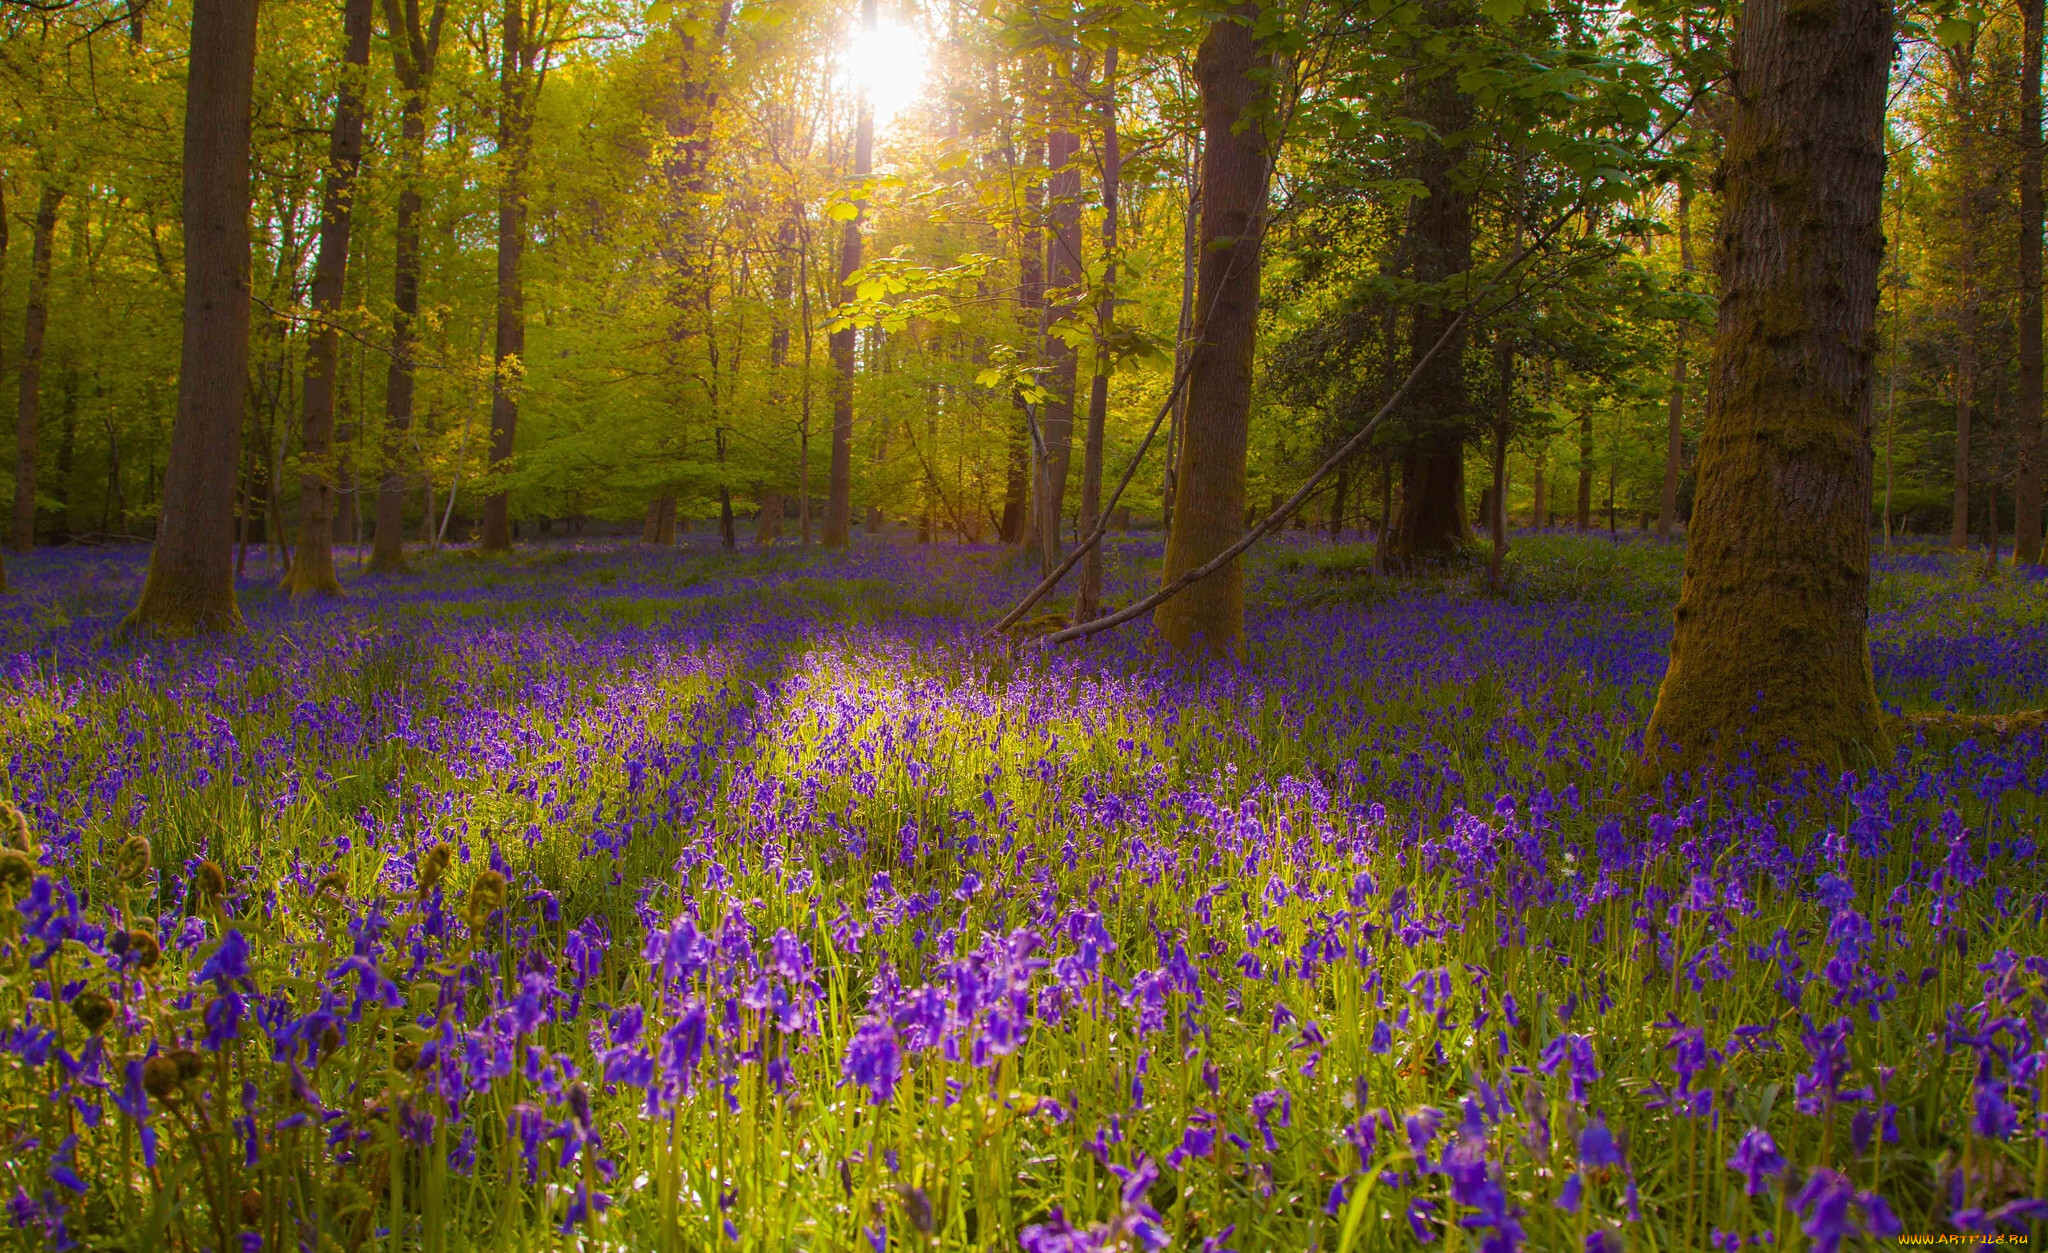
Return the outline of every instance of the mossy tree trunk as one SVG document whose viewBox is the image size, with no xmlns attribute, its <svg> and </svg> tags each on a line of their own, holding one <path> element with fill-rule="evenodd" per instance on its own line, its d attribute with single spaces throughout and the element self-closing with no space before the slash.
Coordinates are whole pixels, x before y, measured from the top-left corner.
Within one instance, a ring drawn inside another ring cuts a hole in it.
<svg viewBox="0 0 2048 1253">
<path fill-rule="evenodd" d="M 197 0 L 193 9 L 184 134 L 183 227 L 186 255 L 178 402 L 164 474 L 157 536 L 142 594 L 125 627 L 185 634 L 197 630 L 235 631 L 243 627 L 233 580 L 235 491 L 245 402 L 251 294 L 249 229 L 251 106 L 256 44 L 257 0 Z"/>
<path fill-rule="evenodd" d="M 283 586 L 292 597 L 339 595 L 340 589 L 332 557 L 334 485 L 332 465 L 336 388 L 340 338 L 337 322 L 344 296 L 353 214 L 354 185 L 362 153 L 364 116 L 362 76 L 367 69 L 373 12 L 371 0 L 348 0 L 345 6 L 343 74 L 330 136 L 329 162 L 324 176 L 319 244 L 311 293 L 313 319 L 302 392 L 302 470 L 297 544 Z"/>
<path fill-rule="evenodd" d="M 1167 583 L 1215 558 L 1241 536 L 1246 496 L 1246 459 L 1261 272 L 1260 250 L 1272 151 L 1265 129 L 1268 98 L 1263 52 L 1251 29 L 1259 14 L 1257 3 L 1242 3 L 1212 23 L 1195 60 L 1204 132 L 1196 305 L 1201 337 L 1191 362 L 1176 476 L 1176 492 L 1162 575 Z M 1244 591 L 1242 561 L 1234 561 L 1160 605 L 1154 613 L 1154 629 L 1175 650 L 1235 651 L 1243 633 Z"/>
<path fill-rule="evenodd" d="M 1751 0 L 1737 23 L 1718 265 L 1720 298 L 1694 509 L 1671 655 L 1647 734 L 1642 782 L 1651 783 L 1668 771 L 1752 755 L 1768 774 L 1806 762 L 1854 763 L 1881 749 L 1884 741 L 1865 634 L 1869 568 L 1875 318 L 1883 244 L 1879 215 L 1885 157 L 1882 130 L 1893 35 L 1889 0 L 1839 0 L 1824 9 L 1796 0 Z"/>
</svg>

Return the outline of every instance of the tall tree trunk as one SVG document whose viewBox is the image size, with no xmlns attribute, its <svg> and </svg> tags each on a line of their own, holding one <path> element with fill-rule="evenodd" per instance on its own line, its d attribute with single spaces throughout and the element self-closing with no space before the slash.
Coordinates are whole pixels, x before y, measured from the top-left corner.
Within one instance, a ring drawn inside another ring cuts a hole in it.
<svg viewBox="0 0 2048 1253">
<path fill-rule="evenodd" d="M 2023 20 L 2019 202 L 2021 231 L 2018 253 L 2018 338 L 2019 380 L 2015 432 L 2017 456 L 2014 563 L 2042 563 L 2043 466 L 2048 460 L 2048 430 L 2043 421 L 2043 326 L 2042 265 L 2043 203 L 2042 84 L 2043 0 L 2020 0 Z"/>
<path fill-rule="evenodd" d="M 1268 97 L 1263 54 L 1250 26 L 1260 10 L 1251 0 L 1212 22 L 1195 61 L 1205 137 L 1197 292 L 1201 337 L 1188 379 L 1189 399 L 1179 459 L 1178 490 L 1162 573 L 1164 583 L 1208 562 L 1240 538 L 1246 497 L 1246 462 L 1266 194 L 1273 153 L 1265 130 Z M 1244 598 L 1242 561 L 1235 561 L 1157 607 L 1153 623 L 1160 636 L 1177 651 L 1234 652 L 1242 639 Z"/>
<path fill-rule="evenodd" d="M 340 338 L 337 322 L 346 288 L 355 182 L 361 159 L 364 120 L 363 91 L 373 16 L 372 0 L 346 0 L 344 11 L 345 48 L 323 188 L 319 243 L 311 294 L 313 325 L 309 340 L 302 391 L 300 510 L 297 544 L 283 587 L 293 597 L 338 595 L 340 591 L 332 556 L 333 466 L 337 372 L 340 360 Z"/>
<path fill-rule="evenodd" d="M 1340 542 L 1347 506 L 1349 479 L 1348 466 L 1342 466 L 1336 473 L 1328 522 L 1328 541 L 1333 544 Z"/>
<path fill-rule="evenodd" d="M 370 570 L 389 573 L 404 567 L 403 537 L 406 437 L 414 420 L 416 323 L 419 314 L 421 261 L 422 171 L 430 91 L 445 10 L 445 0 L 438 2 L 423 26 L 418 0 L 383 0 L 395 69 L 402 91 L 398 163 L 400 181 L 394 233 L 393 301 L 390 356 L 387 368 L 383 457 Z M 426 486 L 425 528 L 429 537 L 434 535 L 431 485 Z"/>
<path fill-rule="evenodd" d="M 822 539 L 824 547 L 845 547 L 850 543 L 852 511 L 851 490 L 856 332 L 852 326 L 833 331 L 827 345 L 834 369 L 833 424 L 827 507 Z M 851 277 L 862 266 L 862 230 L 867 208 L 864 196 L 856 205 L 857 213 L 843 225 L 838 272 L 841 293 L 851 295 Z M 854 148 L 853 177 L 864 182 L 871 174 L 874 130 L 874 106 L 864 91 L 858 105 Z M 878 27 L 878 0 L 862 0 L 863 25 L 870 33 Z"/>
<path fill-rule="evenodd" d="M 1181 292 L 1176 329 L 1175 379 L 1179 379 L 1186 370 L 1188 357 L 1194 347 L 1189 340 L 1193 332 L 1194 304 L 1198 265 L 1198 232 L 1200 208 L 1200 179 L 1202 164 L 1201 133 L 1197 132 L 1190 147 L 1183 221 Z M 1176 495 L 1180 433 L 1184 425 L 1188 396 L 1187 388 L 1183 387 L 1180 396 L 1170 404 L 1162 484 L 1162 526 L 1170 532 Z"/>
<path fill-rule="evenodd" d="M 1532 526 L 1538 529 L 1548 528 L 1549 522 L 1549 511 L 1546 450 L 1539 447 L 1534 457 L 1533 474 Z"/>
<path fill-rule="evenodd" d="M 1870 550 L 1872 379 L 1882 238 L 1883 123 L 1893 32 L 1890 0 L 1844 0 L 1820 10 L 1779 0 L 1750 0 L 1735 35 L 1719 258 L 1719 303 L 1694 512 L 1670 660 L 1647 732 L 1642 782 L 1652 782 L 1669 770 L 1753 755 L 1766 774 L 1813 760 L 1842 766 L 1881 752 L 1884 739 L 1865 634 Z"/>
<path fill-rule="evenodd" d="M 523 256 L 527 241 L 527 180 L 533 102 L 530 98 L 529 72 L 532 56 L 521 0 L 507 0 L 504 5 L 498 119 L 498 150 L 503 163 L 498 200 L 495 331 L 490 466 L 496 474 L 507 470 L 513 454 L 525 349 L 525 319 L 523 297 Z M 510 551 L 512 541 L 508 490 L 500 484 L 483 502 L 481 548 L 488 552 Z"/>
<path fill-rule="evenodd" d="M 1046 382 L 1050 394 L 1039 414 L 1044 453 L 1040 461 L 1033 514 L 1037 524 L 1041 573 L 1049 573 L 1062 557 L 1066 488 L 1071 464 L 1078 358 L 1075 348 L 1051 330 L 1073 310 L 1071 294 L 1060 305 L 1047 305 L 1041 327 L 1042 356 L 1047 365 Z M 1082 280 L 1081 258 L 1079 137 L 1063 126 L 1051 134 L 1048 144 L 1048 217 L 1046 283 L 1051 290 L 1071 292 Z"/>
<path fill-rule="evenodd" d="M 1657 530 L 1658 540 L 1668 542 L 1675 526 L 1679 488 L 1683 470 L 1683 418 L 1688 367 L 1685 323 L 1681 322 L 1675 329 L 1671 386 L 1667 415 L 1667 445 Z M 1690 276 L 1694 269 L 1689 226 L 1690 188 L 1681 180 L 1677 198 L 1677 226 L 1682 275 Z"/>
<path fill-rule="evenodd" d="M 1096 341 L 1085 442 L 1078 531 L 1084 536 L 1092 533 L 1098 524 L 1105 453 L 1106 417 L 1111 360 L 1109 342 L 1114 320 L 1114 290 L 1117 276 L 1118 204 L 1121 167 L 1116 98 L 1118 51 L 1114 43 L 1105 51 L 1100 109 L 1102 118 L 1102 189 L 1104 213 L 1101 231 L 1104 293 L 1098 304 Z M 1092 545 L 1083 560 L 1074 621 L 1088 621 L 1099 616 L 1103 577 L 1103 544 Z"/>
<path fill-rule="evenodd" d="M 41 187 L 33 229 L 31 265 L 23 334 L 23 347 L 18 369 L 15 488 L 10 543 L 15 552 L 29 552 L 34 546 L 36 483 L 40 417 L 41 371 L 47 325 L 48 299 L 55 228 L 64 193 L 56 183 L 46 180 Z"/>
<path fill-rule="evenodd" d="M 251 296 L 249 235 L 251 107 L 256 41 L 257 0 L 194 0 L 184 134 L 183 220 L 186 261 L 178 403 L 164 476 L 158 530 L 144 587 L 125 627 L 183 633 L 199 630 L 238 631 L 243 626 L 233 582 L 234 498 L 245 402 Z"/>
<path fill-rule="evenodd" d="M 1452 558 L 1472 541 L 1465 513 L 1464 459 L 1467 428 L 1472 422 L 1464 368 L 1464 335 L 1462 330 L 1414 383 L 1409 404 L 1410 435 L 1402 452 L 1403 496 L 1387 555 L 1394 570 L 1410 569 Z M 1465 149 L 1442 141 L 1471 125 L 1471 101 L 1460 91 L 1455 73 L 1445 72 L 1415 86 L 1416 104 L 1435 132 L 1414 138 L 1414 174 L 1427 193 L 1410 202 L 1406 244 L 1413 276 L 1419 282 L 1438 283 L 1470 270 L 1473 227 L 1470 195 L 1453 177 Z M 1437 343 L 1458 312 L 1452 307 L 1418 307 L 1410 325 L 1410 362 L 1419 361 Z M 1463 19 L 1455 9 L 1441 15 L 1438 25 L 1445 29 Z"/>
<path fill-rule="evenodd" d="M 1045 314 L 1045 278 L 1042 224 L 1045 189 L 1037 174 L 1044 154 L 1042 140 L 1034 133 L 1028 144 L 1023 165 L 1028 184 L 1024 190 L 1022 222 L 1018 235 L 1019 316 L 1035 347 Z M 1038 461 L 1030 428 L 1036 421 L 1021 398 L 1016 403 L 1011 438 L 1002 533 L 1004 543 L 1027 544 L 1034 538 Z M 1034 67 L 1027 67 L 1027 81 L 1039 86 Z"/>
</svg>

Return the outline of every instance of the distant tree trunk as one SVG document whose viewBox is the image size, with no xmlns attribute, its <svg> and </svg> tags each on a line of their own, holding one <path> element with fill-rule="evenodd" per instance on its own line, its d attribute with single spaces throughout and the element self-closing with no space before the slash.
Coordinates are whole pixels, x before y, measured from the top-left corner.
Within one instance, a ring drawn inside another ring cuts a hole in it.
<svg viewBox="0 0 2048 1253">
<path fill-rule="evenodd" d="M 1188 379 L 1189 399 L 1177 472 L 1178 488 L 1162 573 L 1164 583 L 1208 562 L 1239 539 L 1246 500 L 1246 461 L 1253 362 L 1258 317 L 1264 212 L 1272 154 L 1266 131 L 1267 79 L 1260 73 L 1265 54 L 1251 31 L 1258 4 L 1246 1 L 1212 22 L 1195 61 L 1205 139 L 1197 296 L 1202 336 Z M 1157 607 L 1154 629 L 1176 651 L 1235 652 L 1243 636 L 1243 562 L 1237 560 Z"/>
<path fill-rule="evenodd" d="M 674 493 L 665 493 L 650 501 L 644 524 L 642 538 L 644 544 L 661 547 L 673 547 L 676 541 L 677 502 Z"/>
<path fill-rule="evenodd" d="M 163 484 L 157 536 L 142 594 L 125 627 L 181 633 L 199 630 L 237 631 L 243 627 L 233 582 L 234 494 L 245 400 L 251 293 L 249 235 L 251 106 L 256 40 L 257 0 L 194 0 L 184 133 L 183 214 L 185 281 L 178 401 Z"/>
<path fill-rule="evenodd" d="M 1581 413 L 1576 510 L 1576 530 L 1581 533 L 1589 531 L 1591 526 L 1595 459 L 1595 448 L 1592 413 L 1589 407 Z"/>
<path fill-rule="evenodd" d="M 323 187 L 319 244 L 311 293 L 313 325 L 309 339 L 302 393 L 302 454 L 304 465 L 300 483 L 300 513 L 297 542 L 283 588 L 293 597 L 338 595 L 340 590 L 332 557 L 332 465 L 337 367 L 340 356 L 339 314 L 345 292 L 356 175 L 361 161 L 364 115 L 362 75 L 368 63 L 373 11 L 371 0 L 346 0 L 344 11 L 345 50 Z"/>
<path fill-rule="evenodd" d="M 1402 451 L 1403 501 L 1389 541 L 1388 556 L 1392 569 L 1408 569 L 1449 559 L 1471 542 L 1465 511 L 1464 469 L 1466 429 L 1471 420 L 1464 368 L 1464 335 L 1462 330 L 1415 382 L 1410 392 L 1411 435 Z M 1437 283 L 1470 270 L 1473 231 L 1470 195 L 1453 177 L 1464 154 L 1463 145 L 1450 146 L 1441 140 L 1470 126 L 1471 102 L 1459 89 L 1457 74 L 1443 73 L 1414 87 L 1415 104 L 1436 133 L 1414 137 L 1413 169 L 1426 193 L 1410 202 L 1405 244 L 1413 276 L 1418 282 Z M 1422 360 L 1458 314 L 1453 307 L 1417 308 L 1410 328 L 1410 362 Z"/>
<path fill-rule="evenodd" d="M 31 266 L 24 323 L 22 356 L 18 368 L 18 404 L 16 434 L 16 460 L 11 545 L 16 552 L 29 552 L 34 546 L 41 373 L 47 324 L 48 299 L 55 228 L 64 193 L 54 182 L 45 181 L 41 188 L 33 227 Z"/>
<path fill-rule="evenodd" d="M 1340 467 L 1336 474 L 1328 523 L 1329 542 L 1333 544 L 1340 542 L 1347 505 L 1347 492 L 1349 483 L 1348 466 Z"/>
<path fill-rule="evenodd" d="M 1687 326 L 1682 322 L 1675 328 L 1671 389 L 1668 403 L 1667 444 L 1657 534 L 1659 541 L 1669 542 L 1676 520 L 1678 493 L 1683 471 L 1683 418 L 1688 366 L 1686 351 Z M 1682 273 L 1689 276 L 1694 270 L 1689 226 L 1690 188 L 1681 180 L 1677 200 L 1677 223 Z"/>
<path fill-rule="evenodd" d="M 2043 421 L 2043 318 L 2042 269 L 2043 199 L 2042 90 L 2043 0 L 2021 0 L 2023 23 L 2019 202 L 2021 231 L 2018 253 L 2018 339 L 2019 381 L 2015 432 L 2017 455 L 2014 563 L 2042 563 L 2043 466 L 2048 462 L 2048 428 Z"/>
<path fill-rule="evenodd" d="M 781 538 L 784 512 L 782 497 L 773 491 L 760 494 L 755 541 L 758 546 L 770 546 Z"/>
<path fill-rule="evenodd" d="M 1034 346 L 1045 315 L 1045 279 L 1042 225 L 1045 186 L 1036 178 L 1044 153 L 1042 141 L 1034 134 L 1026 150 L 1023 168 L 1029 181 L 1024 190 L 1024 212 L 1018 242 L 1019 289 L 1018 296 L 1019 315 Z M 1034 499 L 1036 491 L 1037 459 L 1029 427 L 1036 421 L 1021 398 L 1016 402 L 1006 479 L 1005 507 L 1002 522 L 1002 538 L 1004 543 L 1027 544 L 1036 535 Z M 1027 80 L 1036 82 L 1034 67 L 1027 67 Z"/>
<path fill-rule="evenodd" d="M 1100 106 L 1102 117 L 1102 195 L 1105 208 L 1101 231 L 1104 294 L 1098 304 L 1096 341 L 1085 442 L 1078 531 L 1084 536 L 1093 532 L 1098 522 L 1102 486 L 1109 375 L 1112 364 L 1108 343 L 1114 320 L 1113 292 L 1116 281 L 1118 202 L 1121 167 L 1116 99 L 1118 51 L 1113 43 L 1105 52 Z M 1074 621 L 1087 621 L 1099 616 L 1103 576 L 1102 544 L 1097 543 L 1084 556 Z"/>
<path fill-rule="evenodd" d="M 1671 656 L 1647 734 L 1642 782 L 1653 782 L 1667 771 L 1752 754 L 1767 774 L 1800 762 L 1851 763 L 1882 751 L 1884 739 L 1865 634 L 1870 550 L 1872 379 L 1882 238 L 1883 123 L 1893 38 L 1890 0 L 1843 0 L 1824 11 L 1776 0 L 1750 0 L 1735 35 L 1718 267 L 1720 297 L 1694 509 Z"/>
<path fill-rule="evenodd" d="M 1547 489 L 1547 459 L 1545 450 L 1539 447 L 1534 457 L 1533 479 L 1532 526 L 1539 529 L 1546 528 L 1549 523 L 1549 505 Z"/>
<path fill-rule="evenodd" d="M 495 332 L 490 461 L 493 472 L 504 472 L 513 455 L 525 351 L 525 322 L 523 298 L 523 256 L 527 241 L 527 180 L 533 102 L 530 98 L 529 77 L 537 32 L 526 31 L 521 0 L 508 0 L 504 3 L 497 147 L 503 162 L 498 201 Z M 512 543 L 508 491 L 501 485 L 483 501 L 481 548 L 489 552 L 509 551 Z"/>
<path fill-rule="evenodd" d="M 418 0 L 383 0 L 395 71 L 402 89 L 398 164 L 399 180 L 394 237 L 393 309 L 385 401 L 384 466 L 379 488 L 370 570 L 387 573 L 404 567 L 403 528 L 406 479 L 404 438 L 413 421 L 415 401 L 415 324 L 419 316 L 421 259 L 422 171 L 430 90 L 446 3 L 437 2 L 430 18 L 421 26 Z M 434 537 L 431 485 L 426 487 L 425 534 Z"/>
<path fill-rule="evenodd" d="M 833 425 L 827 508 L 822 541 L 827 548 L 845 547 L 850 543 L 852 518 L 851 471 L 856 363 L 856 332 L 851 326 L 832 332 L 827 345 L 834 368 Z M 852 276 L 862 266 L 862 228 L 867 206 L 864 196 L 856 205 L 856 215 L 843 224 L 838 273 L 840 291 L 849 296 Z M 872 103 L 864 92 L 858 104 L 854 150 L 853 175 L 858 180 L 866 180 L 872 173 L 874 114 Z M 863 27 L 872 32 L 879 23 L 877 0 L 862 0 Z"/>
<path fill-rule="evenodd" d="M 1075 348 L 1051 331 L 1072 309 L 1071 302 L 1045 308 L 1041 329 L 1042 357 L 1047 366 L 1046 387 L 1051 394 L 1038 414 L 1045 453 L 1040 462 L 1033 515 L 1037 523 L 1041 573 L 1049 573 L 1061 560 L 1066 487 L 1071 463 L 1078 360 Z M 1046 279 L 1049 289 L 1069 291 L 1082 281 L 1081 256 L 1079 138 L 1064 127 L 1051 133 L 1048 145 L 1048 223 Z"/>
</svg>

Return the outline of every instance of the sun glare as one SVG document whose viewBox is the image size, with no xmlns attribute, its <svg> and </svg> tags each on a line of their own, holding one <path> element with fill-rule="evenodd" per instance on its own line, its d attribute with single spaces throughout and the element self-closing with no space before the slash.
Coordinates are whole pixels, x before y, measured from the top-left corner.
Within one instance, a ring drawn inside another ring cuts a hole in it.
<svg viewBox="0 0 2048 1253">
<path fill-rule="evenodd" d="M 929 53 L 923 36 L 913 29 L 886 22 L 872 30 L 857 30 L 843 56 L 842 68 L 852 87 L 866 93 L 873 106 L 877 127 L 885 127 L 924 93 Z"/>
</svg>

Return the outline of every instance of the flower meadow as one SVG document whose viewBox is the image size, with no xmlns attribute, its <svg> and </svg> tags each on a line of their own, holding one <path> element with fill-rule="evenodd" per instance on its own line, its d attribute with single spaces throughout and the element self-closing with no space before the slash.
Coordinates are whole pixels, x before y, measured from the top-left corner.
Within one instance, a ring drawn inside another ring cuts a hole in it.
<svg viewBox="0 0 2048 1253">
<path fill-rule="evenodd" d="M 138 553 L 59 551 L 9 561 L 18 592 L 0 603 L 0 784 L 14 806 L 0 859 L 0 1191 L 7 1247 L 154 1250 L 554 1249 L 1505 1250 L 1854 1249 L 1924 1233 L 2042 1235 L 2048 1212 L 2048 885 L 2039 863 L 2048 768 L 2043 736 L 1901 744 L 1893 757 L 1767 787 L 1741 769 L 1638 796 L 1629 772 L 1663 665 L 1679 554 L 1653 546 L 1530 534 L 1519 539 L 1509 594 L 1490 598 L 1456 575 L 1405 585 L 1373 580 L 1359 550 L 1294 544 L 1257 559 L 1245 657 L 1196 667 L 1154 655 L 1134 630 L 1055 652 L 986 631 L 1032 574 L 1000 551 L 868 544 L 841 555 L 562 545 L 495 562 L 452 553 L 310 607 L 246 583 L 247 635 L 230 640 L 124 641 L 112 632 L 142 577 Z M 2011 710 L 2048 701 L 2048 586 L 1928 554 L 1881 561 L 1870 622 L 1880 695 L 1891 709 Z M 1113 588 L 1156 578 L 1157 544 L 1128 540 L 1113 554 Z"/>
</svg>

